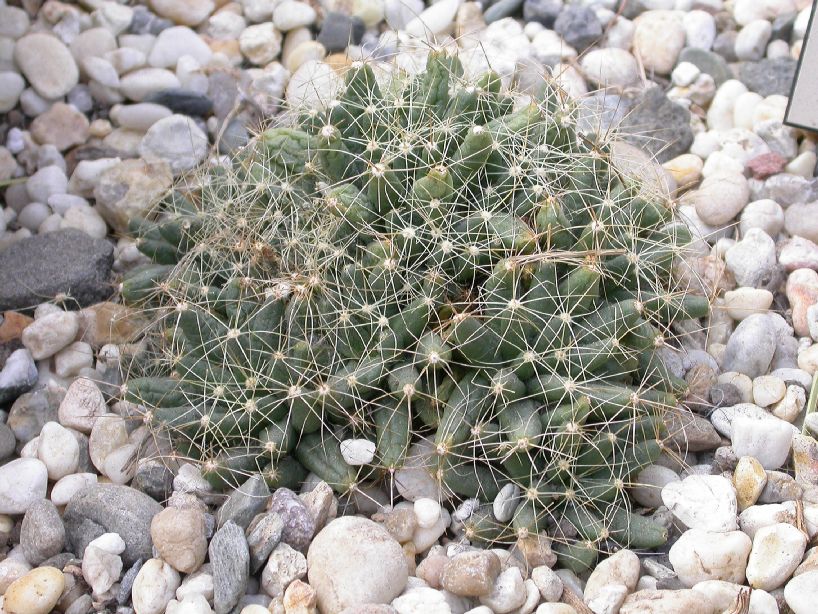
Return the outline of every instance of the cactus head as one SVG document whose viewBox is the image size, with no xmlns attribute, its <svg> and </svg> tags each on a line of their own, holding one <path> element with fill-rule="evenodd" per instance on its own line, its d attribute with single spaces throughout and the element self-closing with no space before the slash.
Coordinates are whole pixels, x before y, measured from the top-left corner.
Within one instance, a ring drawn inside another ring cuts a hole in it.
<svg viewBox="0 0 818 614">
<path fill-rule="evenodd" d="M 321 109 L 291 110 L 283 116 L 290 123 L 265 130 L 229 162 L 201 170 L 195 186 L 165 198 L 153 220 L 134 223 L 141 247 L 157 264 L 132 272 L 123 284 L 123 297 L 156 311 L 154 334 L 129 383 L 126 398 L 145 407 L 151 427 L 168 431 L 179 452 L 200 463 L 213 484 L 230 485 L 259 470 L 272 485 L 297 485 L 309 470 L 343 494 L 372 482 L 401 491 L 400 472 L 421 464 L 440 497 L 477 498 L 482 504 L 464 524 L 465 535 L 474 541 L 525 540 L 543 531 L 564 545 L 560 556 L 580 567 L 609 542 L 648 547 L 662 542 L 663 531 L 631 511 L 626 491 L 640 468 L 656 459 L 663 447 L 662 409 L 674 405 L 682 384 L 666 370 L 657 352 L 674 320 L 704 316 L 708 301 L 675 288 L 671 271 L 690 237 L 674 219 L 671 203 L 613 165 L 610 142 L 577 132 L 573 102 L 549 84 L 542 99 L 526 99 L 504 89 L 497 74 L 467 80 L 456 58 L 432 52 L 425 72 L 377 78 L 371 64 L 353 64 L 337 97 Z M 496 519 L 490 505 L 507 483 L 516 485 L 520 501 L 510 521 Z M 344 439 L 367 439 L 375 444 L 374 458 L 350 463 L 338 445 Z"/>
</svg>

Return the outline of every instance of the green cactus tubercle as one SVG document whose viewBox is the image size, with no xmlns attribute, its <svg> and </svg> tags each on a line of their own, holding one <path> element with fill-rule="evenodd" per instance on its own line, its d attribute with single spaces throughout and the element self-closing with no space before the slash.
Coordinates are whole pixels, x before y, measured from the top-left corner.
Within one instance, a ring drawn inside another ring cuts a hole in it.
<svg viewBox="0 0 818 614">
<path fill-rule="evenodd" d="M 149 345 L 130 371 L 124 399 L 143 406 L 150 426 L 169 434 L 178 455 L 201 462 L 206 476 L 216 486 L 233 485 L 260 470 L 272 486 L 296 486 L 311 471 L 343 494 L 373 482 L 400 489 L 401 469 L 423 449 L 422 461 L 443 497 L 478 498 L 482 503 L 466 523 L 466 535 L 475 541 L 507 541 L 544 531 L 561 543 L 560 557 L 579 569 L 592 563 L 597 549 L 610 542 L 644 548 L 662 544 L 666 532 L 651 519 L 635 514 L 625 491 L 641 468 L 656 460 L 663 448 L 662 409 L 676 404 L 685 384 L 666 369 L 657 351 L 674 320 L 703 317 L 708 301 L 674 289 L 671 271 L 689 237 L 668 203 L 613 166 L 608 142 L 577 132 L 571 102 L 549 84 L 542 99 L 519 102 L 493 73 L 466 80 L 457 58 L 432 52 L 426 70 L 415 76 L 377 80 L 371 64 L 353 64 L 336 99 L 319 111 L 289 110 L 289 123 L 264 131 L 228 163 L 204 168 L 195 187 L 175 191 L 161 203 L 154 218 L 132 223 L 140 248 L 154 263 L 130 272 L 122 283 L 123 299 L 157 313 Z M 498 522 L 491 512 L 491 501 L 508 482 L 520 486 L 520 502 L 511 522 Z M 377 447 L 373 461 L 359 466 L 345 463 L 339 441 L 366 438 Z"/>
</svg>

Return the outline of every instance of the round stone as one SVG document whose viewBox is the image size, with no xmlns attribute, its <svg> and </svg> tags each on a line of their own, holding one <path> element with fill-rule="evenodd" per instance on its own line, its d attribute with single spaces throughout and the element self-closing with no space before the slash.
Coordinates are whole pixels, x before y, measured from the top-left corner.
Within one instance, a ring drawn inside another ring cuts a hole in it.
<svg viewBox="0 0 818 614">
<path fill-rule="evenodd" d="M 792 574 L 801 561 L 807 544 L 807 536 L 800 530 L 791 524 L 787 523 L 780 523 L 758 529 L 754 537 L 746 572 L 748 583 L 754 588 L 770 591 L 780 587 Z"/>
<path fill-rule="evenodd" d="M 752 545 L 750 538 L 742 531 L 734 531 L 717 533 L 695 529 L 687 530 L 674 544 L 668 554 L 670 562 L 684 586 L 691 587 L 700 582 L 708 580 L 721 580 L 738 583 L 744 582 L 747 561 Z"/>
<path fill-rule="evenodd" d="M 0 466 L 0 514 L 24 514 L 32 504 L 41 499 L 45 498 L 48 481 L 48 470 L 43 462 L 35 458 L 21 458 Z"/>
<path fill-rule="evenodd" d="M 157 14 L 178 24 L 190 26 L 194 26 L 198 25 L 208 18 L 214 10 L 216 6 L 213 0 L 151 0 L 150 5 Z"/>
<path fill-rule="evenodd" d="M 25 80 L 18 73 L 10 71 L 2 71 L 0 74 L 0 113 L 4 113 L 10 111 L 16 106 L 25 87 Z"/>
<path fill-rule="evenodd" d="M 3 610 L 8 614 L 48 614 L 54 607 L 62 594 L 65 584 L 65 579 L 62 571 L 53 567 L 38 567 L 12 583 L 5 592 L 4 597 Z"/>
<path fill-rule="evenodd" d="M 194 572 L 199 569 L 206 559 L 208 544 L 206 534 L 206 523 L 204 514 L 201 510 L 194 508 L 178 508 L 168 507 L 152 518 L 150 531 L 153 543 L 160 557 L 178 571 L 186 574 Z"/>
<path fill-rule="evenodd" d="M 402 592 L 409 576 L 402 547 L 381 525 L 364 518 L 345 516 L 330 522 L 313 540 L 307 553 L 309 584 L 316 590 L 319 609 L 327 614 L 336 614 L 348 606 L 355 606 L 366 603 L 388 603 Z"/>
<path fill-rule="evenodd" d="M 79 82 L 79 71 L 76 63 L 70 51 L 57 37 L 43 33 L 31 33 L 18 40 L 14 49 L 14 60 L 30 84 L 39 95 L 47 99 L 55 99 L 66 95 Z"/>
<path fill-rule="evenodd" d="M 139 147 L 140 154 L 148 163 L 167 162 L 175 176 L 193 168 L 207 156 L 209 144 L 207 136 L 190 117 L 175 114 L 160 120 L 153 124 L 143 138 Z"/>
<path fill-rule="evenodd" d="M 665 505 L 687 527 L 718 532 L 731 531 L 737 528 L 737 504 L 735 491 L 730 481 L 722 476 L 712 475 L 692 475 L 679 482 L 671 482 L 662 488 L 661 497 Z"/>
</svg>

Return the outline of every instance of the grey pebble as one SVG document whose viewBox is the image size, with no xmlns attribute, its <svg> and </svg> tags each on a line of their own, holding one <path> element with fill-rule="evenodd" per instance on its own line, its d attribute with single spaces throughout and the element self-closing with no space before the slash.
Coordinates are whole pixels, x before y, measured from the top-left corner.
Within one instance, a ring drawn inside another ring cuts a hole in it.
<svg viewBox="0 0 818 614">
<path fill-rule="evenodd" d="M 16 440 L 12 431 L 5 423 L 0 422 L 0 460 L 4 460 L 13 454 L 16 444 Z"/>
<path fill-rule="evenodd" d="M 554 21 L 554 29 L 567 43 L 581 52 L 601 37 L 603 33 L 602 25 L 594 10 L 590 7 L 573 4 L 565 8 Z"/>
<path fill-rule="evenodd" d="M 63 522 L 55 505 L 48 499 L 42 499 L 33 504 L 25 513 L 22 523 L 20 535 L 20 544 L 27 561 L 33 565 L 38 565 L 47 559 L 60 553 L 64 547 L 66 534 Z"/>
<path fill-rule="evenodd" d="M 217 515 L 217 526 L 222 527 L 230 520 L 242 528 L 246 529 L 255 516 L 264 509 L 270 496 L 270 492 L 262 476 L 254 475 L 249 478 L 235 490 L 229 496 L 219 509 Z"/>
<path fill-rule="evenodd" d="M 483 16 L 487 24 L 489 24 L 500 19 L 510 16 L 516 12 L 522 4 L 524 0 L 498 0 L 485 10 Z"/>
<path fill-rule="evenodd" d="M 63 517 L 69 543 L 77 554 L 81 555 L 92 540 L 107 532 L 117 532 L 126 543 L 126 550 L 120 555 L 127 566 L 140 558 L 145 559 L 152 557 L 152 546 L 150 534 L 151 518 L 161 511 L 162 506 L 147 495 L 131 487 L 109 484 L 96 484 L 88 487 L 75 494 L 66 506 Z"/>
<path fill-rule="evenodd" d="M 161 502 L 166 501 L 170 496 L 172 492 L 174 474 L 163 462 L 156 460 L 148 460 L 139 463 L 131 484 L 135 488 L 143 492 L 152 498 Z"/>
<path fill-rule="evenodd" d="M 94 611 L 92 598 L 90 594 L 85 594 L 74 600 L 72 604 L 65 610 L 65 614 L 87 614 Z"/>
<path fill-rule="evenodd" d="M 318 35 L 317 39 L 326 49 L 329 53 L 341 51 L 345 50 L 348 45 L 352 44 L 356 45 L 360 42 L 365 30 L 364 22 L 359 17 L 353 17 L 341 12 L 330 11 L 326 13 L 323 24 Z"/>
<path fill-rule="evenodd" d="M 727 343 L 722 362 L 722 371 L 736 371 L 753 378 L 766 374 L 772 360 L 776 347 L 777 337 L 773 322 L 767 314 L 753 314 L 742 321 L 736 328 Z"/>
<path fill-rule="evenodd" d="M 717 87 L 728 80 L 733 78 L 733 73 L 725 59 L 720 55 L 711 51 L 693 47 L 686 47 L 680 54 L 678 62 L 688 62 L 693 64 L 699 68 L 701 72 L 711 75 Z"/>
<path fill-rule="evenodd" d="M 16 439 L 23 444 L 27 443 L 39 434 L 44 423 L 57 420 L 58 409 L 64 395 L 64 391 L 59 391 L 49 387 L 36 389 L 32 392 L 21 395 L 12 405 L 7 421 L 7 425 L 12 431 Z"/>
<path fill-rule="evenodd" d="M 553 27 L 555 21 L 564 7 L 562 0 L 525 0 L 523 4 L 523 18 L 527 23 L 532 21 L 540 23 L 549 28 Z"/>
<path fill-rule="evenodd" d="M 117 594 L 117 601 L 120 605 L 124 605 L 130 601 L 133 584 L 144 562 L 142 559 L 138 559 L 122 576 L 120 580 L 118 593 Z"/>
<path fill-rule="evenodd" d="M 710 388 L 710 401 L 714 407 L 727 407 L 735 405 L 742 402 L 741 393 L 735 385 L 728 383 L 717 383 Z"/>
<path fill-rule="evenodd" d="M 652 86 L 636 94 L 631 101 L 631 110 L 620 124 L 628 134 L 625 140 L 643 149 L 651 156 L 655 156 L 659 162 L 665 162 L 688 151 L 693 141 L 693 134 L 690 125 L 690 112 L 683 107 L 672 102 L 665 94 L 661 87 Z"/>
<path fill-rule="evenodd" d="M 110 297 L 113 291 L 110 278 L 113 261 L 113 245 L 107 241 L 93 238 L 80 230 L 65 229 L 23 239 L 0 251 L 0 310 L 18 309 L 27 310 L 62 293 L 69 295 L 74 303 L 82 307 L 102 301 Z"/>
<path fill-rule="evenodd" d="M 236 605 L 245 591 L 248 581 L 250 556 L 243 530 L 233 522 L 228 521 L 224 526 L 217 531 L 210 543 L 208 550 L 214 585 L 214 609 L 216 614 L 228 614 Z"/>
<path fill-rule="evenodd" d="M 744 62 L 740 67 L 738 73 L 739 80 L 747 86 L 749 90 L 764 96 L 776 95 L 789 96 L 795 74 L 797 60 L 790 58 L 778 58 L 770 59 L 766 58 L 755 62 Z"/>
<path fill-rule="evenodd" d="M 246 529 L 246 538 L 249 546 L 251 572 L 255 573 L 264 565 L 270 554 L 280 541 L 284 527 L 281 517 L 277 513 L 271 512 L 257 515 Z"/>
</svg>

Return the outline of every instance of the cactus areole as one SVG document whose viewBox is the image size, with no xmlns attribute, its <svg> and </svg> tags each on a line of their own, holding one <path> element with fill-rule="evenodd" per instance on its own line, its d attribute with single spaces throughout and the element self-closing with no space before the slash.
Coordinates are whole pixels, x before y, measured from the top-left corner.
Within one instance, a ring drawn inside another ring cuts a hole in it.
<svg viewBox="0 0 818 614">
<path fill-rule="evenodd" d="M 155 263 L 129 272 L 121 286 L 124 299 L 156 314 L 145 348 L 132 363 L 124 398 L 142 407 L 149 426 L 168 435 L 176 455 L 199 463 L 213 486 L 235 485 L 254 472 L 262 472 L 272 486 L 297 486 L 310 471 L 344 494 L 378 485 L 401 492 L 406 471 L 424 471 L 433 497 L 480 500 L 464 529 L 472 542 L 517 541 L 548 533 L 566 565 L 579 570 L 593 563 L 598 551 L 614 544 L 651 548 L 666 540 L 665 528 L 633 510 L 625 489 L 662 451 L 663 408 L 675 406 L 685 384 L 666 369 L 658 351 L 674 320 L 704 317 L 708 300 L 675 289 L 671 272 L 691 236 L 676 219 L 670 203 L 612 165 L 608 142 L 577 132 L 572 102 L 548 82 L 543 97 L 524 100 L 505 90 L 494 72 L 468 81 L 457 58 L 433 52 L 423 73 L 378 80 L 370 64 L 353 64 L 337 97 L 321 110 L 288 111 L 289 124 L 267 129 L 228 162 L 201 170 L 190 188 L 176 190 L 159 205 L 154 217 L 131 224 L 141 249 Z M 519 485 L 519 502 L 511 521 L 499 522 L 492 513 L 492 501 L 509 481 Z M 376 454 L 368 464 L 347 464 L 339 444 L 347 438 L 374 441 Z"/>
</svg>

